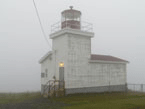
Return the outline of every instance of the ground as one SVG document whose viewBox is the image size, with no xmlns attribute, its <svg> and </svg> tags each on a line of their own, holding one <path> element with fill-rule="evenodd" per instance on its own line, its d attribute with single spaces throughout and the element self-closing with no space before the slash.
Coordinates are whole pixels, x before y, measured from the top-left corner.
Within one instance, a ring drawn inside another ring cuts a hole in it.
<svg viewBox="0 0 145 109">
<path fill-rule="evenodd" d="M 123 93 L 111 93 L 93 94 L 81 94 L 69 95 L 65 97 L 55 98 L 44 98 L 39 94 L 41 93 L 23 93 L 19 94 L 0 94 L 0 109 L 145 109 L 145 94 L 137 93 L 127 93 L 129 94 Z"/>
</svg>

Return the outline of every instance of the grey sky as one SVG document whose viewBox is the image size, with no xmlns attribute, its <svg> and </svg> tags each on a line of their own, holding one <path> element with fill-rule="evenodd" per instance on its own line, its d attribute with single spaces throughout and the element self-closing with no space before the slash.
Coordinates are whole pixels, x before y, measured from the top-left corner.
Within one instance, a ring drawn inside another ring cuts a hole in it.
<svg viewBox="0 0 145 109">
<path fill-rule="evenodd" d="M 131 62 L 128 66 L 128 83 L 145 83 L 145 34 L 145 0 L 35 0 L 46 34 L 49 35 L 50 33 L 50 26 L 60 20 L 61 17 L 60 14 L 64 9 L 68 9 L 69 5 L 73 5 L 75 9 L 81 10 L 82 14 L 82 20 L 93 23 L 95 36 L 92 40 L 92 53 L 100 54 L 111 55 L 125 59 Z M 50 50 L 42 34 L 33 4 L 32 0 L 0 0 L 0 92 L 14 92 L 31 91 L 35 91 L 40 90 L 40 66 L 38 63 L 38 61 L 44 54 Z M 51 42 L 50 38 L 49 40 L 50 44 Z"/>
</svg>

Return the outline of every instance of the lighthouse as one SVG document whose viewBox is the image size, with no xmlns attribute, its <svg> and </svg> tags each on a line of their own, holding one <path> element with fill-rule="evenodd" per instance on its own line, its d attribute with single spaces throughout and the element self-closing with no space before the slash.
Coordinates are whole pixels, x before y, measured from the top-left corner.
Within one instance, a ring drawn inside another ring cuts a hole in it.
<svg viewBox="0 0 145 109">
<path fill-rule="evenodd" d="M 68 28 L 68 27 L 74 29 L 81 29 L 81 12 L 73 9 L 73 5 L 72 7 L 71 5 L 69 10 L 64 10 L 61 14 L 61 20 L 62 18 L 61 23 L 61 29 Z"/>
<path fill-rule="evenodd" d="M 81 12 L 75 9 L 71 6 L 70 5 L 70 9 L 65 10 L 61 12 L 61 22 L 55 23 L 55 24 L 51 26 L 51 30 L 50 39 L 52 39 L 52 51 L 50 51 L 40 59 L 39 63 L 41 64 L 41 93 L 48 93 L 52 87 L 49 81 L 57 81 L 58 83 L 52 85 L 54 85 L 58 90 L 59 85 L 64 85 L 65 94 L 80 93 L 89 93 L 113 91 L 125 91 L 126 89 L 126 75 L 127 71 L 126 70 L 126 65 L 128 61 L 115 57 L 106 55 L 103 55 L 91 54 L 91 40 L 94 36 L 93 27 L 91 23 L 83 22 L 81 18 L 82 14 Z"/>
</svg>

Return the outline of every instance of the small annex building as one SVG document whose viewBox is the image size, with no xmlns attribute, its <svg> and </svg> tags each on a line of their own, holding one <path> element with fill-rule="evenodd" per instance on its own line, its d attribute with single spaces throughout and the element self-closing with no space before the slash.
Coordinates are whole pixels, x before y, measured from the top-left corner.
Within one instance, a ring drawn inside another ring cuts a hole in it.
<svg viewBox="0 0 145 109">
<path fill-rule="evenodd" d="M 92 24 L 86 22 L 82 22 L 81 19 L 81 12 L 70 7 L 72 9 L 64 10 L 61 14 L 61 22 L 60 22 L 56 24 L 52 25 L 52 32 L 50 35 L 50 39 L 52 39 L 52 51 L 50 51 L 40 59 L 39 63 L 41 64 L 41 94 L 47 93 L 51 90 L 50 88 L 52 84 L 48 81 L 55 81 L 53 80 L 60 81 L 64 81 L 65 94 L 82 93 L 94 93 L 98 92 L 119 91 L 125 91 L 127 87 L 126 88 L 127 78 L 127 65 L 128 61 L 112 56 L 107 55 L 103 55 L 91 54 L 91 40 L 94 36 L 94 34 L 92 30 Z M 63 83 L 58 83 L 58 85 L 59 85 Z"/>
</svg>

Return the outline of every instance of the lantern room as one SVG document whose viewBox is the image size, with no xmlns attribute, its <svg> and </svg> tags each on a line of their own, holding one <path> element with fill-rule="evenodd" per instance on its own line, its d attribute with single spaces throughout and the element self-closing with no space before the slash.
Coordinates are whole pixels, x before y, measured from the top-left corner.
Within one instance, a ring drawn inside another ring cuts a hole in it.
<svg viewBox="0 0 145 109">
<path fill-rule="evenodd" d="M 77 10 L 75 10 L 74 11 L 73 6 L 70 6 L 70 9 L 66 10 L 64 10 L 61 14 L 61 29 L 68 28 L 77 29 L 81 29 L 81 12 Z"/>
</svg>

